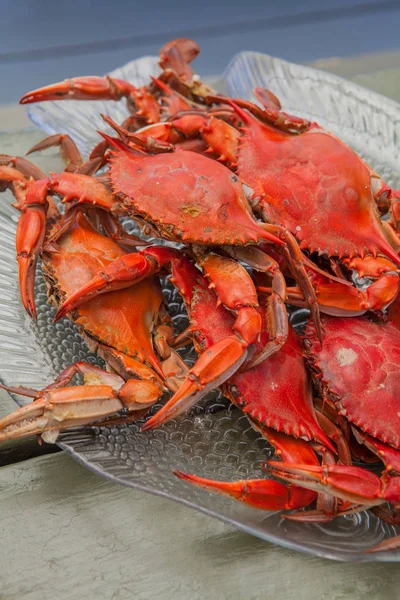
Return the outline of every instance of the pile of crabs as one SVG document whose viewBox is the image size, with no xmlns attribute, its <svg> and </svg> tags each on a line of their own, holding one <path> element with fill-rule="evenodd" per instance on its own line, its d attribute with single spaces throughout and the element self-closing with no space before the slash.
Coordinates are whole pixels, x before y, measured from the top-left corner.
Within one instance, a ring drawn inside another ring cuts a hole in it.
<svg viewBox="0 0 400 600">
<path fill-rule="evenodd" d="M 35 433 L 54 443 L 60 431 L 71 427 L 141 418 L 166 393 L 167 403 L 141 426 L 143 431 L 158 427 L 184 412 L 218 386 L 226 397 L 246 414 L 252 426 L 274 446 L 278 458 L 263 465 L 273 478 L 231 482 L 214 481 L 178 471 L 176 476 L 265 510 L 292 510 L 284 515 L 291 519 L 320 522 L 368 508 L 392 524 L 400 523 L 400 363 L 399 256 L 400 193 L 386 185 L 357 154 L 318 124 L 282 112 L 279 100 L 265 88 L 253 90 L 258 103 L 218 95 L 195 75 L 190 64 L 200 50 L 192 40 L 179 38 L 162 47 L 160 55 L 161 74 L 139 90 L 128 82 L 107 77 L 79 77 L 30 92 L 21 99 L 22 104 L 48 100 L 125 99 L 131 115 L 120 125 L 104 115 L 115 136 L 100 132 L 99 142 L 85 162 L 71 138 L 59 133 L 37 144 L 30 152 L 60 145 L 66 171 L 48 176 L 25 158 L 0 155 L 0 187 L 12 190 L 20 215 L 16 237 L 21 299 L 28 314 L 35 319 L 34 279 L 37 260 L 40 256 L 50 303 L 57 307 L 56 319 L 67 317 L 77 325 L 87 345 L 106 361 L 106 370 L 81 361 L 67 368 L 46 389 L 8 388 L 33 400 L 0 421 L 0 441 Z M 167 272 L 182 297 L 190 325 L 180 333 L 174 331 L 158 278 Z M 287 305 L 309 308 L 310 317 L 301 339 L 288 322 Z M 162 245 L 149 244 L 143 236 L 129 234 L 118 219 L 131 218 L 144 234 L 163 240 Z M 199 357 L 191 369 L 184 363 L 177 349 L 193 343 Z M 392 538 L 373 550 L 386 550 L 400 546 L 400 538 Z M 382 463 L 380 478 L 361 464 Z M 84 385 L 69 385 L 77 373 L 84 377 Z"/>
</svg>

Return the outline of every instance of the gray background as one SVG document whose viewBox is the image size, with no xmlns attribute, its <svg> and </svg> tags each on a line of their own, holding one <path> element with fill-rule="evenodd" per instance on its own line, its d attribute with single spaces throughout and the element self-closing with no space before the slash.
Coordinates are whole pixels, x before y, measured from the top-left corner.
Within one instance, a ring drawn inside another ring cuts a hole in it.
<svg viewBox="0 0 400 600">
<path fill-rule="evenodd" d="M 342 57 L 393 50 L 399 46 L 400 4 L 399 0 L 305 0 L 301 1 L 289 0 L 205 0 L 200 1 L 182 0 L 113 0 L 68 0 L 61 2 L 54 0 L 0 0 L 0 11 L 2 22 L 0 42 L 0 103 L 15 103 L 26 90 L 76 75 L 102 74 L 134 58 L 147 54 L 156 54 L 161 45 L 170 39 L 179 36 L 192 36 L 202 47 L 202 53 L 196 64 L 198 72 L 205 75 L 217 74 L 224 68 L 232 55 L 241 50 L 257 50 L 296 62 L 307 62 L 326 57 Z"/>
</svg>

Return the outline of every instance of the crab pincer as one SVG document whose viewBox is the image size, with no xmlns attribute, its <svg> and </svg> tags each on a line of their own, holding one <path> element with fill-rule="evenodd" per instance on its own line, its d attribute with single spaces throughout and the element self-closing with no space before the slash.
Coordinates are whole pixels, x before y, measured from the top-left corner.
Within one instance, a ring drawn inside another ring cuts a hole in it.
<svg viewBox="0 0 400 600">
<path fill-rule="evenodd" d="M 96 423 L 124 409 L 131 413 L 140 411 L 140 415 L 160 397 L 160 386 L 149 380 L 130 379 L 125 382 L 123 378 L 116 374 L 112 374 L 92 365 L 83 362 L 74 364 L 61 373 L 55 382 L 43 390 L 39 391 L 26 389 L 11 388 L 0 386 L 4 389 L 25 395 L 34 395 L 34 401 L 18 409 L 0 420 L 0 442 L 30 435 L 41 435 L 45 441 L 54 442 L 61 431 L 74 427 Z M 75 373 L 80 373 L 89 381 L 90 385 L 70 386 L 65 386 Z"/>
<path fill-rule="evenodd" d="M 110 77 L 87 76 L 69 79 L 34 90 L 27 93 L 20 99 L 20 104 L 27 104 L 45 101 L 76 100 L 112 100 L 117 101 L 123 98 L 127 99 L 128 107 L 135 111 L 138 116 L 146 123 L 157 123 L 160 119 L 160 108 L 156 99 L 145 87 L 137 88 L 128 82 L 123 80 Z"/>
<path fill-rule="evenodd" d="M 17 201 L 14 206 L 22 213 L 17 225 L 16 242 L 16 249 L 18 264 L 20 292 L 23 305 L 30 316 L 36 319 L 36 312 L 34 296 L 34 284 L 36 265 L 44 244 L 49 206 L 53 206 L 50 196 L 53 194 L 61 196 L 64 200 L 69 202 L 73 200 L 77 203 L 90 202 L 95 206 L 109 210 L 114 203 L 113 197 L 103 184 L 89 176 L 78 173 L 52 173 L 48 177 L 39 169 L 25 159 L 4 155 L 0 155 L 0 184 L 2 189 L 11 189 Z"/>
<path fill-rule="evenodd" d="M 280 510 L 299 509 L 312 503 L 317 496 L 315 492 L 303 489 L 295 485 L 287 486 L 271 479 L 263 479 L 243 480 L 228 482 L 213 480 L 186 473 L 175 469 L 174 474 L 182 480 L 210 491 L 229 496 L 248 505 L 265 510 Z M 265 428 L 264 435 L 272 444 L 280 455 L 288 461 L 301 459 L 305 464 L 318 465 L 318 460 L 310 445 L 304 441 Z"/>
</svg>

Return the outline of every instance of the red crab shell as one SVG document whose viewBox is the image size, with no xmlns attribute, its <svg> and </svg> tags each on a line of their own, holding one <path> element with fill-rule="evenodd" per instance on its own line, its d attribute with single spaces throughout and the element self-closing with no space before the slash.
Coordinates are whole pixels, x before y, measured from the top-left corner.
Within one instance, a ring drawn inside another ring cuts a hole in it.
<svg viewBox="0 0 400 600">
<path fill-rule="evenodd" d="M 364 256 L 366 252 L 375 256 L 378 250 L 398 264 L 399 260 L 383 234 L 371 187 L 372 171 L 356 153 L 333 135 L 314 124 L 306 132 L 294 135 L 260 122 L 253 115 L 240 111 L 246 125 L 240 138 L 237 171 L 239 175 L 254 191 L 254 196 L 260 198 L 260 204 L 268 221 L 282 225 L 290 230 L 300 242 L 301 247 L 341 257 Z"/>
<path fill-rule="evenodd" d="M 110 176 L 113 189 L 118 198 L 122 196 L 124 208 L 151 221 L 163 236 L 179 241 L 218 245 L 223 244 L 249 244 L 272 239 L 279 242 L 275 237 L 268 234 L 254 218 L 240 180 L 223 165 L 207 157 L 193 152 L 182 150 L 165 154 L 149 155 L 135 153 L 118 141 L 110 138 L 114 148 L 110 164 Z"/>
<path fill-rule="evenodd" d="M 356 318 L 336 318 L 324 316 L 322 322 L 324 330 L 323 346 L 318 342 L 312 323 L 307 326 L 305 337 L 306 354 L 315 376 L 315 380 L 323 395 L 331 400 L 346 418 L 367 433 L 396 448 L 400 448 L 400 331 L 391 323 L 379 324 L 362 317 Z"/>
</svg>

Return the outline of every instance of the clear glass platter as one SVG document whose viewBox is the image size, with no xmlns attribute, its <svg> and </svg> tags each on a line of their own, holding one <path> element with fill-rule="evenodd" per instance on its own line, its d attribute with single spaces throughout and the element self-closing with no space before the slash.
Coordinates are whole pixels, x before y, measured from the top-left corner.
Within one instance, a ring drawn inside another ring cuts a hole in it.
<svg viewBox="0 0 400 600">
<path fill-rule="evenodd" d="M 191 486 L 174 477 L 172 470 L 177 468 L 204 476 L 230 480 L 265 476 L 258 465 L 274 454 L 269 445 L 253 431 L 245 417 L 217 392 L 213 392 L 187 415 L 182 416 L 153 432 L 139 433 L 140 423 L 106 428 L 81 428 L 60 435 L 59 445 L 87 468 L 113 481 L 175 500 L 236 526 L 256 536 L 283 546 L 327 558 L 346 561 L 399 561 L 400 552 L 364 554 L 365 549 L 399 532 L 368 512 L 340 518 L 325 525 L 297 523 L 283 520 L 278 512 L 268 513 Z M 216 86 L 232 95 L 251 99 L 253 86 L 269 87 L 280 99 L 286 111 L 316 120 L 340 137 L 362 155 L 389 184 L 400 187 L 399 166 L 400 110 L 395 102 L 325 72 L 289 63 L 262 54 L 247 52 L 235 56 Z M 2 381 L 9 385 L 23 385 L 38 388 L 45 386 L 66 366 L 78 360 L 99 361 L 87 349 L 73 324 L 65 319 L 56 325 L 52 321 L 54 311 L 48 305 L 40 268 L 37 278 L 38 321 L 34 323 L 25 314 L 19 299 L 15 253 L 15 231 L 18 215 L 8 202 L 10 195 L 0 203 L 0 367 Z M 33 122 L 49 134 L 58 132 L 69 133 L 86 156 L 99 139 L 96 129 L 107 130 L 99 113 L 107 113 L 120 123 L 128 114 L 123 102 L 70 102 L 48 102 L 30 107 L 28 113 Z M 156 57 L 145 57 L 114 71 L 111 75 L 140 85 L 148 81 L 148 75 L 158 73 Z M 183 325 L 185 318 L 180 298 L 167 283 L 165 290 L 173 317 L 178 327 Z M 300 310 L 291 317 L 300 323 L 304 317 Z"/>
</svg>

